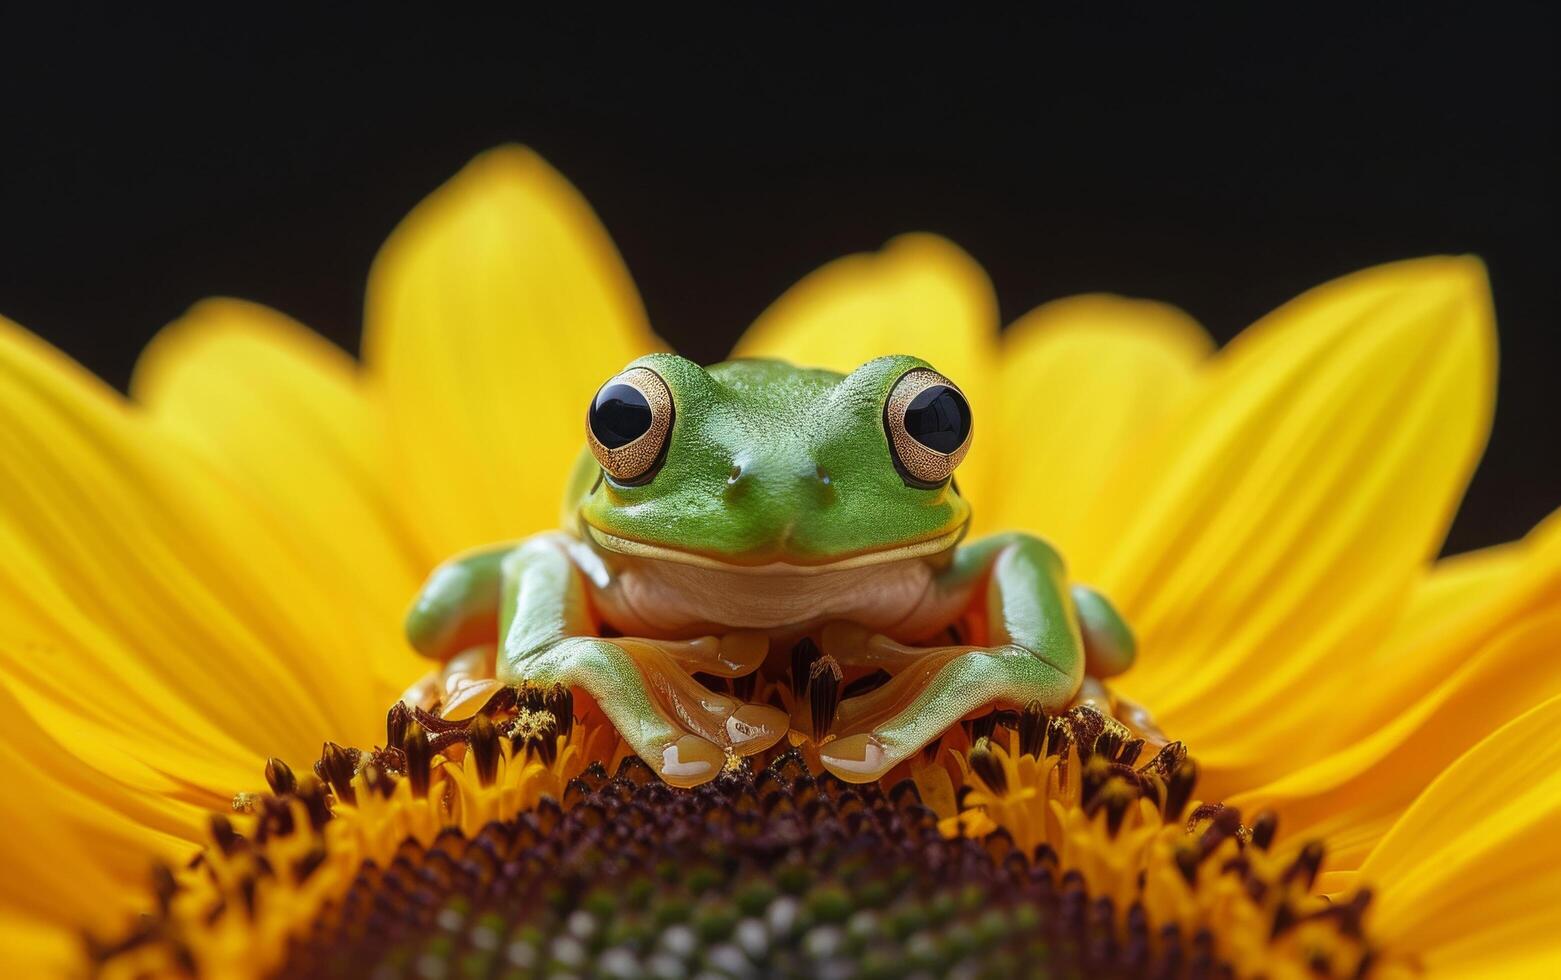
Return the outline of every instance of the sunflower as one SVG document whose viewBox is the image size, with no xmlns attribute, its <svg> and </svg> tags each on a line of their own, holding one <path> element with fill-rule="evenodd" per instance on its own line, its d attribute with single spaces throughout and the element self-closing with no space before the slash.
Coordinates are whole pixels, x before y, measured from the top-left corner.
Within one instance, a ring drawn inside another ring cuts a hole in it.
<svg viewBox="0 0 1561 980">
<path fill-rule="evenodd" d="M 915 352 L 961 383 L 984 430 L 960 472 L 980 532 L 1019 527 L 1051 537 L 1079 578 L 1113 595 L 1140 634 L 1141 657 L 1119 685 L 1174 741 L 1157 750 L 1087 704 L 1050 717 L 1036 707 L 968 722 L 880 783 L 850 787 L 816 770 L 803 744 L 686 792 L 665 786 L 631 755 L 596 710 L 565 689 L 500 688 L 469 663 L 421 687 L 445 712 L 401 696 L 426 670 L 400 637 L 401 612 L 427 569 L 453 552 L 554 527 L 586 400 L 601 380 L 659 344 L 613 246 L 578 193 L 532 152 L 505 147 L 481 156 L 404 220 L 371 270 L 362 366 L 280 313 L 236 300 L 206 300 L 161 333 L 141 358 L 126 400 L 20 327 L 0 324 L 0 759 L 4 766 L 0 942 L 15 973 L 493 975 L 534 972 L 896 975 L 911 970 L 1186 975 L 1556 975 L 1561 946 L 1561 526 L 1554 518 L 1519 542 L 1437 562 L 1444 533 L 1486 440 L 1494 401 L 1495 332 L 1484 270 L 1474 258 L 1431 258 L 1377 267 L 1324 285 L 1281 307 L 1217 353 L 1194 321 L 1166 305 L 1094 294 L 1042 305 L 1001 332 L 989 281 L 947 240 L 918 234 L 828 264 L 778 298 L 734 350 L 841 370 L 892 350 Z"/>
</svg>

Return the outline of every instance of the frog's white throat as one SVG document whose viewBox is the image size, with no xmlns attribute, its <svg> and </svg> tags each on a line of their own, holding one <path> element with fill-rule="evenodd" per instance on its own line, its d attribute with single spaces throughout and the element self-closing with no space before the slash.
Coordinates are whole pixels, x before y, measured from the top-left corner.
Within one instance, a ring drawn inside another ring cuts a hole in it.
<svg viewBox="0 0 1561 980">
<path fill-rule="evenodd" d="M 934 582 L 940 554 L 951 554 L 961 535 L 958 531 L 918 542 L 815 565 L 780 563 L 741 565 L 621 538 L 588 528 L 589 543 L 579 542 L 576 563 L 599 587 L 593 598 L 599 614 L 626 634 L 674 637 L 695 636 L 732 628 L 756 629 L 789 636 L 833 620 L 848 620 L 880 633 L 893 630 L 922 608 Z"/>
</svg>

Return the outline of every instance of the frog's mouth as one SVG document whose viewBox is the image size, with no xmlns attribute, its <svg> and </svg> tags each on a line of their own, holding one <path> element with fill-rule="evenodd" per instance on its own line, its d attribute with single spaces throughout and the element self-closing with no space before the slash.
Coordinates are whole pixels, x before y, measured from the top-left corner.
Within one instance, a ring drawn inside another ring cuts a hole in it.
<svg viewBox="0 0 1561 980">
<path fill-rule="evenodd" d="M 582 519 L 581 526 L 591 542 L 604 550 L 619 554 L 713 569 L 759 575 L 806 575 L 819 574 L 930 556 L 951 550 L 964 536 L 968 528 L 968 522 L 930 537 L 881 549 L 866 551 L 818 562 L 800 561 L 791 554 L 782 559 L 747 561 L 739 559 L 714 557 L 707 554 L 631 539 L 602 530 Z"/>
</svg>

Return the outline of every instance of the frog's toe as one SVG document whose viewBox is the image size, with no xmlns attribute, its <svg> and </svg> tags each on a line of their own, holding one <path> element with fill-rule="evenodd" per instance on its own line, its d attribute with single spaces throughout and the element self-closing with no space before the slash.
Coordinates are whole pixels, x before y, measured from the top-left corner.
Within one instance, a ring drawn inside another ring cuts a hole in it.
<svg viewBox="0 0 1561 980">
<path fill-rule="evenodd" d="M 786 734 L 790 726 L 790 717 L 786 712 L 769 705 L 748 703 L 736 709 L 726 720 L 726 732 L 734 751 L 741 755 L 752 755 L 770 748 Z"/>
<path fill-rule="evenodd" d="M 734 677 L 746 675 L 758 669 L 768 652 L 768 639 L 764 634 L 752 631 L 735 631 L 722 635 L 712 635 L 686 640 L 670 640 L 640 637 L 614 637 L 612 641 L 638 659 L 657 656 L 668 658 L 688 671 L 708 673 L 719 677 Z"/>
<path fill-rule="evenodd" d="M 719 774 L 726 762 L 726 752 L 714 743 L 697 735 L 687 734 L 665 746 L 658 760 L 653 760 L 653 765 L 667 784 L 683 788 L 697 786 L 709 781 Z"/>
<path fill-rule="evenodd" d="M 833 740 L 820 747 L 820 758 L 825 768 L 846 782 L 867 782 L 881 778 L 895 765 L 897 761 L 879 740 L 869 733 L 858 733 Z"/>
<path fill-rule="evenodd" d="M 769 653 L 769 640 L 766 634 L 756 631 L 732 631 L 719 638 L 719 664 L 724 670 L 720 672 L 730 676 L 742 676 L 757 670 Z M 698 665 L 698 669 L 703 669 L 704 665 Z"/>
<path fill-rule="evenodd" d="M 968 715 L 993 705 L 1021 705 L 1034 701 L 1055 708 L 1067 703 L 1079 680 L 1020 647 L 981 648 L 951 647 L 927 651 L 919 663 L 874 691 L 841 703 L 830 738 L 820 745 L 821 762 L 832 772 L 847 782 L 866 782 L 879 778 Z"/>
</svg>

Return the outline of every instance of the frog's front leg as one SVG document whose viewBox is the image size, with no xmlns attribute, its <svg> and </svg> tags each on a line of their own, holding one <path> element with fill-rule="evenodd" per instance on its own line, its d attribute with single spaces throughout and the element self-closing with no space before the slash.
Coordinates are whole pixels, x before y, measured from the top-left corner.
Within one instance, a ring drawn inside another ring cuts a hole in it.
<svg viewBox="0 0 1561 980">
<path fill-rule="evenodd" d="M 1048 544 L 1028 535 L 1008 533 L 960 549 L 950 567 L 939 576 L 925 604 L 927 620 L 906 624 L 910 633 L 932 632 L 950 617 L 983 602 L 989 645 L 911 648 L 882 637 L 870 637 L 854 662 L 886 667 L 894 676 L 878 689 L 840 704 L 829 740 L 819 748 L 826 767 L 847 781 L 864 782 L 880 777 L 964 717 L 986 707 L 1019 707 L 1036 700 L 1050 711 L 1064 707 L 1079 690 L 1087 666 L 1114 674 L 1132 663 L 1132 637 L 1110 605 L 1091 591 L 1081 598 L 1068 587 L 1062 561 Z M 1081 634 L 1081 618 L 1088 631 Z"/>
<path fill-rule="evenodd" d="M 673 785 L 694 786 L 718 775 L 730 752 L 744 756 L 768 748 L 787 731 L 787 715 L 770 706 L 748 704 L 705 688 L 688 673 L 691 668 L 729 675 L 757 668 L 765 649 L 740 636 L 679 641 L 626 637 L 603 638 L 595 635 L 585 577 L 570 555 L 571 540 L 561 535 L 543 534 L 527 541 L 503 560 L 499 628 L 502 639 L 496 671 L 505 682 L 557 683 L 580 688 L 590 694 L 632 749 Z"/>
</svg>

